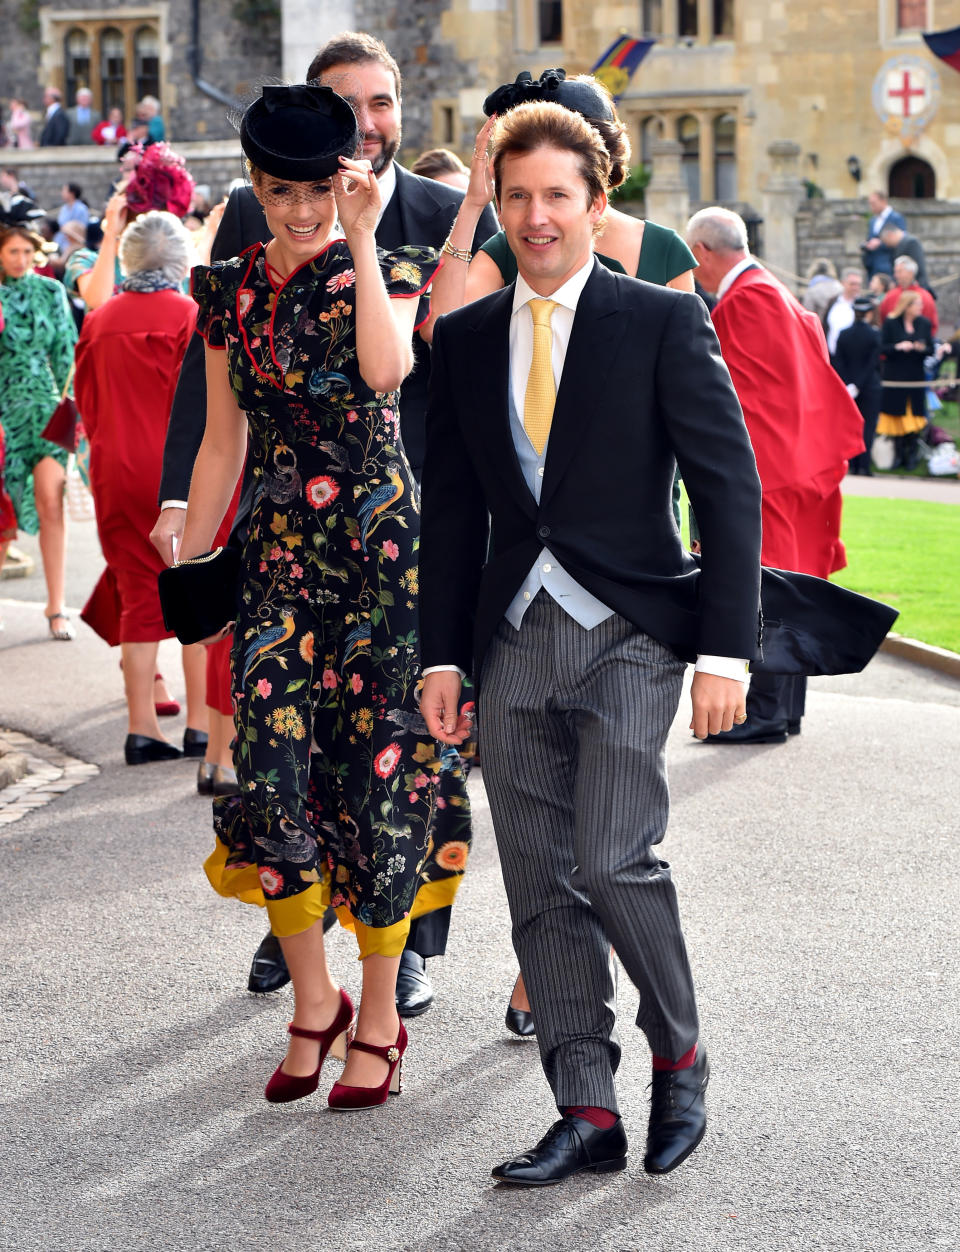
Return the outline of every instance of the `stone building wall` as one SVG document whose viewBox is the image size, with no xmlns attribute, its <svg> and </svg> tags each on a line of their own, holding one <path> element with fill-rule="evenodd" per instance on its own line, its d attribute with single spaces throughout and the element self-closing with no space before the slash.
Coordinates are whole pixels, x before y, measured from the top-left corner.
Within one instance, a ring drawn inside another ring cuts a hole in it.
<svg viewBox="0 0 960 1252">
<path fill-rule="evenodd" d="M 47 82 L 63 87 L 63 34 L 69 21 L 100 21 L 141 19 L 158 25 L 160 33 L 161 83 L 160 95 L 168 138 L 175 144 L 206 138 L 229 138 L 234 133 L 226 117 L 226 105 L 201 91 L 193 81 L 187 55 L 193 38 L 193 0 L 139 0 L 138 4 L 117 0 L 100 0 L 86 5 L 76 0 L 54 0 L 35 6 L 4 0 L 0 6 L 0 96 L 22 96 L 37 118 L 34 133 L 38 139 L 42 123 L 42 92 Z M 280 76 L 280 15 L 250 25 L 234 16 L 235 0 L 201 0 L 200 8 L 201 77 L 228 96 L 244 96 L 262 77 Z M 35 7 L 38 21 L 33 30 L 24 30 L 20 19 L 23 11 Z"/>
</svg>

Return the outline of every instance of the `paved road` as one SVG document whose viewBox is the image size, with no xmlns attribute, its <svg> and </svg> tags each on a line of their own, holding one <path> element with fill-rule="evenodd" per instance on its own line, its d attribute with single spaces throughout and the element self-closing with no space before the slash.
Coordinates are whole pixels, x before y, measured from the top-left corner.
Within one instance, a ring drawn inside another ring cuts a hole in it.
<svg viewBox="0 0 960 1252">
<path fill-rule="evenodd" d="M 411 1250 L 603 1249 L 612 1252 L 796 1252 L 955 1249 L 960 1226 L 957 1074 L 960 864 L 957 834 L 960 684 L 884 657 L 859 676 L 813 680 L 803 735 L 783 746 L 728 750 L 691 741 L 682 709 L 668 746 L 675 810 L 664 853 L 675 867 L 713 1065 L 708 1138 L 687 1165 L 666 1179 L 650 1180 L 640 1170 L 648 1061 L 632 1020 L 635 998 L 622 980 L 622 1106 L 634 1152 L 628 1172 L 537 1192 L 499 1191 L 488 1180 L 490 1165 L 533 1139 L 553 1118 L 534 1047 L 509 1040 L 500 1024 L 514 969 L 494 841 L 480 777 L 472 781 L 477 849 L 458 903 L 449 955 L 431 964 L 439 995 L 435 1009 L 412 1024 L 404 1093 L 383 1110 L 350 1116 L 328 1113 L 321 1096 L 288 1107 L 268 1107 L 259 1093 L 282 1053 L 290 993 L 255 999 L 243 991 L 249 957 L 264 928 L 262 913 L 215 897 L 198 867 L 210 844 L 209 813 L 186 762 L 129 769 L 122 764 L 123 703 L 115 656 L 85 629 L 73 645 L 43 642 L 42 587 L 36 578 L 0 585 L 0 723 L 50 740 L 102 768 L 99 775 L 0 833 L 4 872 L 0 1161 L 0 1246 L 19 1252 Z M 69 598 L 76 605 L 97 574 L 95 541 L 74 535 Z M 352 994 L 360 972 L 347 936 L 336 937 L 331 962 Z M 175 673 L 175 648 L 163 645 L 163 666 Z"/>
</svg>

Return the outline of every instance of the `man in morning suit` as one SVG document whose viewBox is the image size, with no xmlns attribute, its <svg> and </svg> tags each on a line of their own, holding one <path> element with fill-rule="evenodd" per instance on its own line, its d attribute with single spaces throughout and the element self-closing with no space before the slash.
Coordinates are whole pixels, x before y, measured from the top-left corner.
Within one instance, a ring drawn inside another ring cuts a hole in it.
<svg viewBox="0 0 960 1252">
<path fill-rule="evenodd" d="M 861 246 L 863 264 L 869 280 L 875 273 L 892 274 L 894 255 L 881 238 L 881 233 L 885 226 L 894 225 L 906 231 L 906 222 L 902 215 L 891 207 L 886 196 L 882 191 L 874 190 L 868 194 L 868 203 L 871 215 L 866 240 Z"/>
<path fill-rule="evenodd" d="M 462 202 L 462 192 L 408 172 L 395 161 L 401 139 L 401 77 L 398 65 L 382 42 L 366 34 L 348 32 L 331 39 L 319 51 L 307 71 L 308 80 L 318 79 L 350 99 L 358 114 L 365 158 L 370 161 L 379 181 L 382 209 L 375 235 L 378 246 L 389 250 L 408 243 L 442 248 Z M 174 544 L 182 532 L 191 473 L 204 430 L 205 396 L 203 341 L 198 334 L 188 348 L 181 371 L 166 441 L 160 492 L 161 512 L 151 537 L 165 559 L 172 564 Z M 427 957 L 444 954 L 451 911 L 443 908 L 413 922 L 397 981 L 397 1010 L 406 1017 L 426 1012 L 434 998 L 425 963 Z M 403 383 L 401 405 L 401 435 L 414 476 L 419 479 L 423 463 L 424 425 L 431 350 L 419 336 L 414 336 L 415 369 Z M 250 187 L 232 192 L 211 252 L 214 261 L 235 256 L 251 245 L 270 238 L 263 212 Z M 268 933 L 254 956 L 248 987 L 255 992 L 273 991 L 287 982 L 289 977 L 278 942 Z M 474 251 L 498 229 L 492 210 L 485 210 L 474 239 Z M 250 504 L 241 499 L 238 521 Z"/>
<path fill-rule="evenodd" d="M 698 279 L 719 298 L 710 314 L 746 420 L 763 489 L 763 565 L 825 578 L 847 565 L 840 534 L 842 499 L 840 487 L 849 459 L 863 452 L 863 421 L 856 406 L 830 363 L 821 323 L 748 253 L 745 224 L 737 214 L 714 206 L 696 212 L 687 225 L 687 241 L 698 262 Z M 726 744 L 785 743 L 789 734 L 798 734 L 805 705 L 806 679 L 802 674 L 756 673 L 752 679 L 746 707 L 748 721 L 716 741 Z"/>
<path fill-rule="evenodd" d="M 70 120 L 62 105 L 62 94 L 58 88 L 49 86 L 44 89 L 43 99 L 45 110 L 44 122 L 39 141 L 40 147 L 53 146 L 63 146 L 68 143 Z"/>
<path fill-rule="evenodd" d="M 495 1179 L 520 1185 L 546 1186 L 581 1170 L 614 1171 L 626 1165 L 626 1140 L 613 1079 L 619 1063 L 610 945 L 641 994 L 637 1020 L 655 1056 L 645 1169 L 666 1174 L 686 1159 L 703 1137 L 708 1066 L 669 865 L 657 855 L 669 813 L 663 749 L 681 694 L 685 661 L 695 661 L 692 729 L 701 739 L 744 718 L 745 661 L 758 653 L 760 486 L 743 418 L 704 305 L 698 297 L 612 273 L 594 260 L 592 235 L 605 209 L 609 157 L 596 132 L 578 115 L 551 103 L 519 105 L 498 121 L 493 140 L 494 181 L 501 219 L 520 270 L 515 284 L 437 320 L 424 468 L 420 561 L 423 715 L 432 734 L 445 743 L 462 742 L 470 727 L 457 710 L 462 673 L 478 678 L 486 783 L 512 917 L 514 942 L 535 1016 L 542 1065 L 562 1116 L 533 1149 L 493 1169 Z M 671 490 L 677 462 L 701 523 L 703 566 L 684 549 L 671 512 Z"/>
</svg>

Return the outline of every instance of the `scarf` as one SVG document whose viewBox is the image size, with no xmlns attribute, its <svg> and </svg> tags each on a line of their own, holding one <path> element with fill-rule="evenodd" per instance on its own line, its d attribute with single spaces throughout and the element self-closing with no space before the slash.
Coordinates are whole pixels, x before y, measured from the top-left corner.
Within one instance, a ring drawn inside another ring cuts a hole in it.
<svg viewBox="0 0 960 1252">
<path fill-rule="evenodd" d="M 141 271 L 126 278 L 121 285 L 121 290 L 128 292 L 138 292 L 142 293 L 155 292 L 162 290 L 180 290 L 180 282 L 171 281 L 165 276 L 162 270 L 154 269 Z"/>
</svg>

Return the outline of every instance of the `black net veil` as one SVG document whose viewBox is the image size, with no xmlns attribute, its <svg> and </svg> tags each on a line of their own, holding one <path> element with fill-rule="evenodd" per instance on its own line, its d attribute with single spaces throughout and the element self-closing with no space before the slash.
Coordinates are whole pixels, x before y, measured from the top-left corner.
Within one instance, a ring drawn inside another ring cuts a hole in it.
<svg viewBox="0 0 960 1252">
<path fill-rule="evenodd" d="M 240 177 L 245 185 L 251 188 L 259 199 L 275 200 L 285 204 L 333 194 L 332 179 L 302 183 L 283 179 L 283 193 L 278 196 L 270 192 L 270 184 L 278 180 L 264 179 L 262 192 L 254 185 L 252 164 L 242 151 Z M 362 123 L 356 104 L 361 95 L 360 82 L 353 74 L 343 73 L 332 76 L 325 76 L 322 82 L 318 79 L 306 80 L 307 85 L 329 87 L 347 101 L 356 116 L 359 139 L 354 158 L 361 159 L 363 150 Z M 275 77 L 264 77 L 257 80 L 245 94 L 238 99 L 236 106 L 227 110 L 227 121 L 240 134 L 241 122 L 246 110 L 262 96 L 264 86 L 293 86 L 289 80 Z"/>
</svg>

